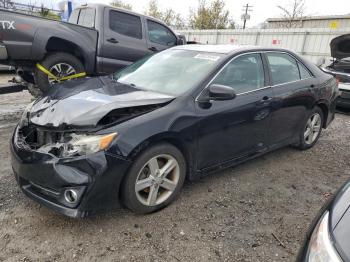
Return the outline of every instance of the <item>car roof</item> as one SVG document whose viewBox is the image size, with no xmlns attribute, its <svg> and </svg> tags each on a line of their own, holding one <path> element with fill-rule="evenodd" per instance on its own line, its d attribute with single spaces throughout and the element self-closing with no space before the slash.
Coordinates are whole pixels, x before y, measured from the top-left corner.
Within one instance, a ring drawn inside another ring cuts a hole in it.
<svg viewBox="0 0 350 262">
<path fill-rule="evenodd" d="M 279 48 L 264 48 L 260 46 L 248 45 L 233 45 L 229 44 L 223 45 L 216 45 L 196 44 L 191 44 L 187 45 L 182 45 L 174 47 L 171 49 L 182 50 L 197 51 L 201 52 L 216 53 L 230 55 L 238 52 L 247 51 L 278 51 L 289 52 L 291 51 Z"/>
</svg>

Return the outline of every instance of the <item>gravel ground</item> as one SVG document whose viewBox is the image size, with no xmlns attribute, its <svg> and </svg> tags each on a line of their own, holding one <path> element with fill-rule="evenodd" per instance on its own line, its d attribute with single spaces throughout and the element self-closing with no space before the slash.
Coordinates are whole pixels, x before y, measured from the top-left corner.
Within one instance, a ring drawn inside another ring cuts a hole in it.
<svg viewBox="0 0 350 262">
<path fill-rule="evenodd" d="M 179 199 L 169 207 L 157 213 L 145 216 L 136 215 L 126 210 L 119 210 L 80 220 L 70 219 L 55 213 L 27 199 L 19 190 L 12 175 L 10 164 L 8 143 L 16 120 L 26 104 L 32 100 L 27 92 L 0 96 L 0 261 L 168 261 L 294 261 L 309 224 L 330 195 L 350 177 L 349 157 L 350 147 L 350 116 L 337 114 L 336 119 L 328 129 L 324 131 L 318 143 L 312 150 L 300 151 L 290 148 L 284 148 L 238 166 L 204 178 L 193 184 L 186 184 Z M 277 241 L 275 235 L 281 242 Z"/>
</svg>

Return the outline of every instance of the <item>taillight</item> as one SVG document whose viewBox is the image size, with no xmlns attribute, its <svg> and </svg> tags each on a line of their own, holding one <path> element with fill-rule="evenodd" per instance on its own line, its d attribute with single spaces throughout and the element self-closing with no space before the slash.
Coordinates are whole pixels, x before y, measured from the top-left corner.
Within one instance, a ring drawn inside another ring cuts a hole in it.
<svg viewBox="0 0 350 262">
<path fill-rule="evenodd" d="M 336 78 L 336 82 L 338 86 L 340 82 L 340 80 L 338 76 L 334 77 Z"/>
</svg>

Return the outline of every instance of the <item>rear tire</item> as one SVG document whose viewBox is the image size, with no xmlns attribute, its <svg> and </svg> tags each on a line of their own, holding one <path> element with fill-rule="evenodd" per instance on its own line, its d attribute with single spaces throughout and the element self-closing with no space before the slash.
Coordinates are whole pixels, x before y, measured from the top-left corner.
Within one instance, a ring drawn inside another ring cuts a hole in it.
<svg viewBox="0 0 350 262">
<path fill-rule="evenodd" d="M 136 213 L 145 214 L 157 211 L 165 207 L 175 200 L 179 194 L 185 180 L 186 172 L 186 162 L 181 152 L 175 147 L 167 143 L 164 143 L 153 146 L 142 153 L 137 158 L 130 169 L 121 186 L 121 195 L 122 201 L 126 207 Z"/>
<path fill-rule="evenodd" d="M 312 148 L 317 142 L 322 132 L 323 122 L 324 124 L 324 118 L 323 111 L 317 105 L 309 114 L 305 121 L 305 122 L 301 131 L 300 130 L 299 138 L 299 142 L 295 147 L 301 150 L 306 150 Z"/>
<path fill-rule="evenodd" d="M 46 56 L 44 60 L 40 64 L 46 69 L 51 72 L 55 75 L 57 75 L 57 71 L 53 68 L 60 65 L 62 73 L 61 77 L 65 76 L 70 75 L 81 73 L 85 71 L 84 67 L 80 60 L 74 56 L 68 53 L 60 52 L 55 52 L 57 53 L 52 53 Z M 45 93 L 53 86 L 49 81 L 49 76 L 37 68 L 35 70 L 35 78 L 36 84 L 41 91 Z M 68 69 L 71 67 L 73 69 Z M 68 72 L 63 72 L 65 70 Z M 64 65 L 64 68 L 61 66 Z"/>
</svg>

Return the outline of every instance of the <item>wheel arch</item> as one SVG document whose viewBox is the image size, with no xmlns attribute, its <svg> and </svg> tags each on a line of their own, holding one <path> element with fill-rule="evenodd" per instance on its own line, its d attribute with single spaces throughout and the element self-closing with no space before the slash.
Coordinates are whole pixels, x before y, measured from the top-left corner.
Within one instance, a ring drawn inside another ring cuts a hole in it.
<svg viewBox="0 0 350 262">
<path fill-rule="evenodd" d="M 322 110 L 323 114 L 324 121 L 323 122 L 323 128 L 326 128 L 327 124 L 328 115 L 329 113 L 329 109 L 326 102 L 324 101 L 320 101 L 315 105 L 318 107 Z"/>
<path fill-rule="evenodd" d="M 68 41 L 68 40 L 57 37 L 52 37 L 48 39 L 45 49 L 46 51 L 46 56 L 51 53 L 56 52 L 62 52 L 70 54 L 74 56 L 81 61 L 85 68 L 85 62 L 84 53 L 82 49 L 77 45 L 72 42 Z"/>
<path fill-rule="evenodd" d="M 165 133 L 161 134 L 157 134 L 147 139 L 142 142 L 137 146 L 129 153 L 128 158 L 132 161 L 136 159 L 139 155 L 153 145 L 163 143 L 167 143 L 177 148 L 183 155 L 185 160 L 186 166 L 186 179 L 193 180 L 195 176 L 195 159 L 194 154 L 191 149 L 191 146 L 179 137 L 180 135 L 176 133 Z"/>
</svg>

